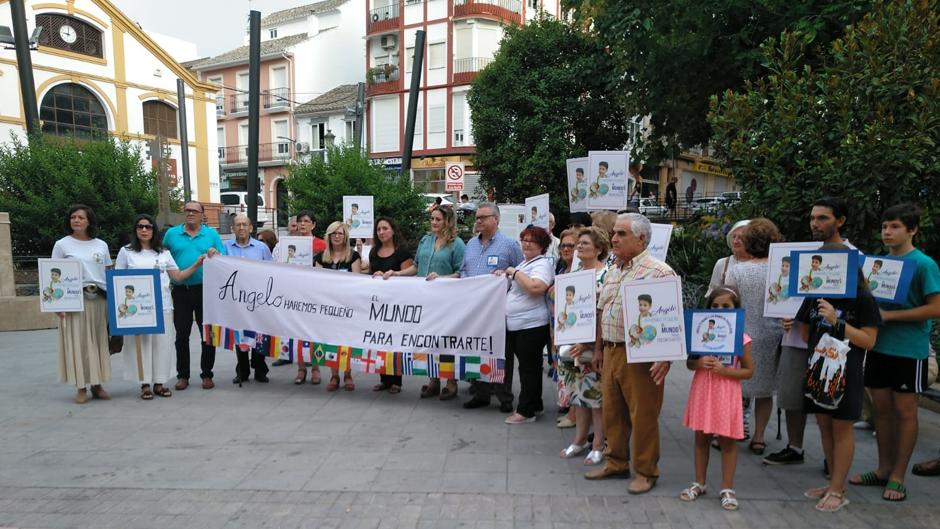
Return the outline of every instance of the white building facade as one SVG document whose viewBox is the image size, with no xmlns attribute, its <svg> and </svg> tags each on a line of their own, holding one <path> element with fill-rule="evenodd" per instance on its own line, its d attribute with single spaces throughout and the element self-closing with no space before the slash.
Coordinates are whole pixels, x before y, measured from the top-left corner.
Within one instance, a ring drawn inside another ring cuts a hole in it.
<svg viewBox="0 0 940 529">
<path fill-rule="evenodd" d="M 170 146 L 171 174 L 182 185 L 180 157 L 183 149 L 188 149 L 193 199 L 208 203 L 219 203 L 219 178 L 215 129 L 215 86 L 201 81 L 178 62 L 194 55 L 195 47 L 177 39 L 150 35 L 107 0 L 70 0 L 43 2 L 26 0 L 27 30 L 42 26 L 38 49 L 31 52 L 36 94 L 43 134 L 89 137 L 105 134 L 140 142 L 163 136 Z M 0 48 L 0 141 L 6 141 L 12 132 L 19 136 L 26 134 L 15 51 Z M 181 146 L 177 115 L 180 103 L 186 105 L 188 145 Z M 0 25 L 12 26 L 10 11 L 5 5 L 0 11 Z M 186 98 L 182 103 L 177 100 L 176 80 L 184 80 Z M 163 42 L 175 53 L 185 53 L 191 56 L 175 57 L 157 42 Z M 152 162 L 141 149 L 147 165 Z"/>
</svg>

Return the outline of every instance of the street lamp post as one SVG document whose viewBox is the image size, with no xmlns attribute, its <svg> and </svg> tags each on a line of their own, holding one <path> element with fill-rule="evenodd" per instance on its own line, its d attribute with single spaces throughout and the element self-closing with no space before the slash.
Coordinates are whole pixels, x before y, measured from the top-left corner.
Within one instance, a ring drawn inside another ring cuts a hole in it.
<svg viewBox="0 0 940 529">
<path fill-rule="evenodd" d="M 0 27 L 0 42 L 15 47 L 26 130 L 28 136 L 41 132 L 30 52 L 30 48 L 35 49 L 42 28 L 37 26 L 32 35 L 28 37 L 26 22 L 24 0 L 11 0 L 10 4 L 13 26 L 12 35 L 7 27 Z"/>
</svg>

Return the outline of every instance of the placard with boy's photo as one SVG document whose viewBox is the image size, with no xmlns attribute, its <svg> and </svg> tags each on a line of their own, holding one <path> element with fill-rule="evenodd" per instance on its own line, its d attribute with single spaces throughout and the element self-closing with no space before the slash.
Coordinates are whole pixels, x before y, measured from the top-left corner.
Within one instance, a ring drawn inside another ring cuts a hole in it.
<svg viewBox="0 0 940 529">
<path fill-rule="evenodd" d="M 40 292 L 40 312 L 84 312 L 84 298 L 82 268 L 81 261 L 77 259 L 58 259 L 40 258 L 38 262 L 38 268 Z"/>
<path fill-rule="evenodd" d="M 744 322 L 745 314 L 743 309 L 693 309 L 685 312 L 686 326 L 686 342 L 688 350 L 688 354 L 704 356 L 733 355 L 738 356 L 743 354 L 744 330 Z"/>
<path fill-rule="evenodd" d="M 273 253 L 273 257 L 276 262 L 301 266 L 313 266 L 314 257 L 312 237 L 306 236 L 286 236 L 280 238 Z"/>
<path fill-rule="evenodd" d="M 343 196 L 343 222 L 347 224 L 350 238 L 373 238 L 374 218 L 373 196 Z"/>
<path fill-rule="evenodd" d="M 586 174 L 586 170 L 588 162 L 588 157 L 582 157 L 580 158 L 571 158 L 566 161 L 568 188 L 568 194 L 569 208 L 570 212 L 588 212 L 589 210 L 587 203 L 588 185 Z"/>
<path fill-rule="evenodd" d="M 109 294 L 107 299 L 108 305 L 109 333 L 115 335 L 158 334 L 164 333 L 164 325 L 160 273 L 159 269 L 124 269 L 106 271 L 107 290 Z"/>
<path fill-rule="evenodd" d="M 769 246 L 768 257 L 768 269 L 766 281 L 767 288 L 762 316 L 772 318 L 794 318 L 802 303 L 802 296 L 790 296 L 789 289 L 791 262 L 791 252 L 805 250 L 809 251 L 818 249 L 822 244 L 821 242 L 798 242 L 794 243 L 774 243 Z"/>
<path fill-rule="evenodd" d="M 856 294 L 859 266 L 859 254 L 857 250 L 826 250 L 818 249 L 810 251 L 793 251 L 790 255 L 790 270 L 788 290 L 789 296 L 837 298 L 854 298 Z"/>
<path fill-rule="evenodd" d="M 596 338 L 596 273 L 593 269 L 555 276 L 555 301 L 554 328 L 556 345 L 571 345 L 579 343 L 593 343 Z"/>
<path fill-rule="evenodd" d="M 547 232 L 549 229 L 549 194 L 546 193 L 531 197 L 525 199 L 526 218 L 525 223 L 526 226 L 531 225 L 545 229 Z"/>
<path fill-rule="evenodd" d="M 620 210 L 626 208 L 628 196 L 628 172 L 630 155 L 629 151 L 590 151 L 588 156 L 587 191 L 587 206 L 589 210 Z"/>
<path fill-rule="evenodd" d="M 625 326 L 627 363 L 683 360 L 686 356 L 685 321 L 683 313 L 681 280 L 677 275 L 663 278 L 627 282 L 621 285 L 621 295 Z"/>
<path fill-rule="evenodd" d="M 918 264 L 914 261 L 897 257 L 883 256 L 867 256 L 863 256 L 862 272 L 869 289 L 876 300 L 881 301 L 900 304 L 905 302 L 913 278 Z"/>
</svg>

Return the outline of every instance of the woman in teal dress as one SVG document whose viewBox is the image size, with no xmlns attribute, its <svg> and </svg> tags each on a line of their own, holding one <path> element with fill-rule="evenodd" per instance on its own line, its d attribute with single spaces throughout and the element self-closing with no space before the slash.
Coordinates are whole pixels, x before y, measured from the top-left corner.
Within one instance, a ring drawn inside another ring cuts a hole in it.
<svg viewBox="0 0 940 529">
<path fill-rule="evenodd" d="M 465 242 L 457 236 L 455 212 L 449 207 L 438 207 L 430 213 L 431 232 L 422 237 L 418 245 L 412 266 L 397 272 L 386 272 L 383 276 L 387 279 L 393 276 L 417 276 L 432 280 L 441 277 L 458 278 L 465 250 Z M 457 379 L 447 379 L 446 386 L 442 391 L 439 378 L 432 377 L 427 385 L 422 387 L 421 398 L 431 398 L 439 395 L 440 400 L 449 400 L 457 397 Z M 454 360 L 453 356 L 441 356 L 440 361 Z"/>
</svg>

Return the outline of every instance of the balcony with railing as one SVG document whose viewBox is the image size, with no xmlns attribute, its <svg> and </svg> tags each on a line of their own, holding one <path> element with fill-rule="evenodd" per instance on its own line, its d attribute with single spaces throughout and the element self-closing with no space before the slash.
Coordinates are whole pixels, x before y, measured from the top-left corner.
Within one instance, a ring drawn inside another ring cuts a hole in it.
<svg viewBox="0 0 940 529">
<path fill-rule="evenodd" d="M 288 111 L 291 107 L 291 94 L 288 88 L 275 88 L 267 90 L 261 92 L 261 110 L 271 112 Z M 222 108 L 220 110 L 220 102 L 218 98 L 216 104 L 217 116 L 223 116 L 222 111 L 227 105 L 229 114 L 247 113 L 249 105 L 249 95 L 246 93 L 235 93 L 237 94 L 225 96 L 228 101 L 228 104 L 221 103 Z"/>
<path fill-rule="evenodd" d="M 263 108 L 267 110 L 290 109 L 290 93 L 288 88 L 284 87 L 282 88 L 273 88 L 262 94 L 262 98 Z"/>
<path fill-rule="evenodd" d="M 522 4 L 521 0 L 454 0 L 454 18 L 471 17 L 482 15 L 487 15 L 518 24 L 522 24 Z"/>
<path fill-rule="evenodd" d="M 392 4 L 376 7 L 370 10 L 368 22 L 367 33 L 370 34 L 389 31 L 398 27 L 400 19 L 400 7 L 398 1 L 396 0 Z"/>
<path fill-rule="evenodd" d="M 259 163 L 270 162 L 277 162 L 291 160 L 293 148 L 291 142 L 282 141 L 276 142 L 259 144 Z M 219 163 L 223 165 L 231 166 L 247 164 L 248 156 L 248 145 L 238 145 L 236 146 L 223 146 L 218 148 Z"/>
<path fill-rule="evenodd" d="M 463 84 L 470 83 L 475 76 L 484 68 L 493 61 L 492 57 L 470 57 L 466 58 L 458 58 L 454 60 L 453 73 L 453 84 Z"/>
<path fill-rule="evenodd" d="M 395 92 L 399 89 L 400 83 L 400 73 L 397 65 L 387 64 L 373 67 L 367 70 L 366 83 L 367 81 L 367 95 L 372 96 Z"/>
<path fill-rule="evenodd" d="M 216 113 L 217 117 L 224 116 L 225 112 L 225 96 L 221 94 L 216 94 Z"/>
</svg>

